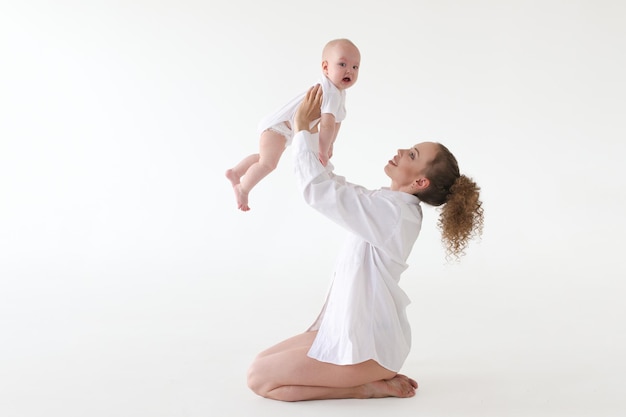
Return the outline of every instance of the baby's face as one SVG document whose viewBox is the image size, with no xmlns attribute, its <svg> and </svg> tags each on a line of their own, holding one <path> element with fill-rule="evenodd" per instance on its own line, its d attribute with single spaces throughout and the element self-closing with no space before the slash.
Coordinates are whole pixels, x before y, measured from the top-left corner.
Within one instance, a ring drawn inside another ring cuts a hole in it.
<svg viewBox="0 0 626 417">
<path fill-rule="evenodd" d="M 322 68 L 324 73 L 328 78 L 338 89 L 343 90 L 348 88 L 355 84 L 358 78 L 360 62 L 360 52 L 356 47 L 348 43 L 339 43 L 328 51 L 322 64 Z"/>
</svg>

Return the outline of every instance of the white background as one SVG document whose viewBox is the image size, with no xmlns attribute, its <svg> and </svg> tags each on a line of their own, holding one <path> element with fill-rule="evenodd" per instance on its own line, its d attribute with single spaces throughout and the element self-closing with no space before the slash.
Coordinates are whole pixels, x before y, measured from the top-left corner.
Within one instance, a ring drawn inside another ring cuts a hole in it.
<svg viewBox="0 0 626 417">
<path fill-rule="evenodd" d="M 626 5 L 619 1 L 327 1 L 143 1 L 1 1 L 0 21 L 0 416 L 264 416 L 373 415 L 474 416 L 617 416 L 626 414 L 626 326 L 624 249 L 626 194 L 624 177 L 626 66 Z M 455 153 L 463 171 L 481 185 L 486 218 L 483 239 L 473 244 L 460 264 L 446 263 L 435 225 L 437 210 L 425 207 L 425 225 L 400 283 L 413 301 L 408 311 L 413 330 L 413 349 L 402 371 L 418 380 L 421 388 L 414 399 L 348 400 L 287 404 L 261 399 L 245 387 L 246 368 L 257 352 L 306 328 L 319 312 L 343 232 L 306 206 L 297 192 L 288 149 L 278 169 L 252 190 L 249 213 L 239 212 L 223 171 L 257 149 L 256 126 L 261 117 L 313 83 L 319 74 L 321 47 L 335 37 L 349 37 L 363 53 L 359 82 L 348 91 L 348 113 L 335 148 L 334 165 L 350 180 L 372 188 L 389 185 L 382 168 L 398 149 L 429 139 L 443 142 Z"/>
</svg>

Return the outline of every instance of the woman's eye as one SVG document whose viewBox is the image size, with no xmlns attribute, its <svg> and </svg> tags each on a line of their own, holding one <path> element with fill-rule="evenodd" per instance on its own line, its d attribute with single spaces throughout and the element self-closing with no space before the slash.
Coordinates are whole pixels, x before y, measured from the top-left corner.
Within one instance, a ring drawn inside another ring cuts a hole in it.
<svg viewBox="0 0 626 417">
<path fill-rule="evenodd" d="M 414 153 L 412 152 L 410 152 L 409 155 L 411 159 L 414 159 Z"/>
</svg>

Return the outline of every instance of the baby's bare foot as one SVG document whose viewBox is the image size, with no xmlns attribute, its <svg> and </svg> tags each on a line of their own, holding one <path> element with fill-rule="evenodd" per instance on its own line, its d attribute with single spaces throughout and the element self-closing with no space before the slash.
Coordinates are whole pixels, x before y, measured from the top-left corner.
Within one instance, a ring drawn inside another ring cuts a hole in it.
<svg viewBox="0 0 626 417">
<path fill-rule="evenodd" d="M 242 190 L 241 184 L 237 184 L 233 186 L 233 188 L 235 193 L 238 206 L 238 210 L 239 209 L 245 212 L 250 210 L 250 207 L 248 205 L 248 193 Z"/>
<path fill-rule="evenodd" d="M 242 190 L 240 183 L 240 178 L 233 169 L 228 169 L 225 174 L 225 175 L 232 185 L 235 193 L 237 204 L 238 209 L 245 211 L 250 210 L 248 203 L 248 193 Z"/>
<path fill-rule="evenodd" d="M 228 169 L 225 174 L 225 176 L 228 178 L 231 183 L 233 187 L 238 184 L 240 183 L 240 177 L 235 173 L 233 169 Z"/>
<path fill-rule="evenodd" d="M 365 398 L 374 398 L 395 397 L 406 398 L 413 397 L 418 386 L 416 381 L 405 376 L 405 375 L 398 374 L 393 379 L 376 381 L 371 383 L 365 384 L 364 389 L 365 389 L 364 394 Z"/>
</svg>

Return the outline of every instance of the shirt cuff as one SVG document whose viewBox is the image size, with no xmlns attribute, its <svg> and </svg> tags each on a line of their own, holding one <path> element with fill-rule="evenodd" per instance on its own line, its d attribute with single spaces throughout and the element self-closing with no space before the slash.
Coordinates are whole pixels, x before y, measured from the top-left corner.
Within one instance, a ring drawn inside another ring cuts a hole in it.
<svg viewBox="0 0 626 417">
<path fill-rule="evenodd" d="M 313 134 L 306 130 L 301 130 L 294 135 L 292 143 L 294 161 L 296 168 L 304 177 L 311 179 L 325 172 L 331 172 L 333 168 L 332 164 L 328 163 L 326 167 L 323 166 L 319 160 L 318 156 L 319 142 L 319 133 L 315 133 Z"/>
<path fill-rule="evenodd" d="M 294 153 L 313 152 L 316 156 L 319 149 L 318 143 L 319 145 L 318 137 L 319 139 L 319 134 L 312 134 L 307 130 L 301 130 L 295 134 L 292 142 L 292 146 L 294 146 Z"/>
</svg>

